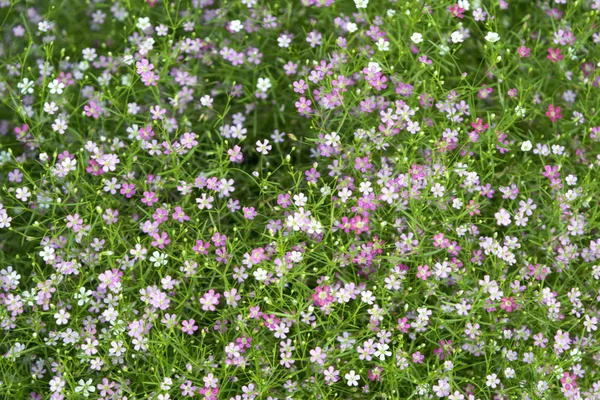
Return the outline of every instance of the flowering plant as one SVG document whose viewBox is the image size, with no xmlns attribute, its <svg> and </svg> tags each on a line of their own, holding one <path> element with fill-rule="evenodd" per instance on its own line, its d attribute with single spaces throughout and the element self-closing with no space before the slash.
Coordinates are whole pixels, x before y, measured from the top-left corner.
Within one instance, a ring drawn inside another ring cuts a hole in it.
<svg viewBox="0 0 600 400">
<path fill-rule="evenodd" d="M 0 0 L 3 32 L 0 49 L 0 397 L 10 399 L 280 399 L 600 399 L 600 217 L 600 113 L 600 0 L 507 1 L 503 0 L 306 0 L 283 2 L 260 0 L 128 0 L 79 2 Z"/>
</svg>

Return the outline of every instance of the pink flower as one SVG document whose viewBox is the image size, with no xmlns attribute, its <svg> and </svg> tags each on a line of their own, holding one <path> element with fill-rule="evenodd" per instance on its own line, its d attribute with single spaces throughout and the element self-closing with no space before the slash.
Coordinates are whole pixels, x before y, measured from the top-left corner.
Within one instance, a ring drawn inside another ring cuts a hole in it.
<svg viewBox="0 0 600 400">
<path fill-rule="evenodd" d="M 509 313 L 517 309 L 517 305 L 513 297 L 503 297 L 501 301 L 501 306 L 500 304 L 501 309 L 502 309 Z"/>
<path fill-rule="evenodd" d="M 431 272 L 428 265 L 423 265 L 425 266 L 418 266 L 418 270 L 417 275 L 416 275 L 418 279 L 427 280 L 428 277 L 431 276 Z"/>
<path fill-rule="evenodd" d="M 296 102 L 295 105 L 297 108 L 300 115 L 308 117 L 308 116 L 312 110 L 310 106 L 311 106 L 312 102 L 311 100 L 307 100 L 305 97 L 300 97 L 299 101 Z"/>
<path fill-rule="evenodd" d="M 408 333 L 409 327 L 410 329 L 410 324 L 408 323 L 408 319 L 405 317 L 398 319 L 398 327 L 397 325 L 398 330 L 404 333 Z"/>
<path fill-rule="evenodd" d="M 563 375 L 563 378 L 559 379 L 562 384 L 564 389 L 569 390 L 570 390 L 577 387 L 577 383 L 576 381 L 577 377 L 575 374 L 571 374 L 567 371 L 565 371 Z"/>
<path fill-rule="evenodd" d="M 459 18 L 460 19 L 464 18 L 464 13 L 465 9 L 459 6 L 459 4 L 454 4 L 448 8 L 449 12 L 455 17 Z"/>
<path fill-rule="evenodd" d="M 413 363 L 422 364 L 425 357 L 418 351 L 412 354 Z"/>
<path fill-rule="evenodd" d="M 99 119 L 99 113 L 101 109 L 100 105 L 93 101 L 88 104 L 84 106 L 84 110 L 87 117 L 91 116 L 95 119 Z"/>
<path fill-rule="evenodd" d="M 184 320 L 183 322 L 182 320 L 182 331 L 187 334 L 191 335 L 196 331 L 199 329 L 195 324 L 195 320 L 194 319 L 190 319 L 189 321 Z"/>
<path fill-rule="evenodd" d="M 521 58 L 526 58 L 530 57 L 531 50 L 525 46 L 522 46 L 518 48 L 517 52 Z"/>
<path fill-rule="evenodd" d="M 558 48 L 555 50 L 551 48 L 548 48 L 548 54 L 547 58 L 553 62 L 557 62 L 560 60 L 564 59 L 564 56 L 560 54 L 561 50 L 562 49 Z"/>
<path fill-rule="evenodd" d="M 321 307 L 333 302 L 333 298 L 330 293 L 330 286 L 318 286 L 315 288 L 315 292 L 312 296 L 313 302 L 316 306 Z"/>
<path fill-rule="evenodd" d="M 562 118 L 561 109 L 560 107 L 556 107 L 555 108 L 553 104 L 550 104 L 546 113 L 546 115 L 550 118 L 552 122 L 556 122 L 557 119 L 561 119 Z"/>
<path fill-rule="evenodd" d="M 214 293 L 216 292 L 212 289 L 210 289 L 209 292 L 205 293 L 201 299 L 200 298 L 200 302 L 202 305 L 202 310 L 207 311 L 215 311 L 216 307 L 219 303 L 219 298 L 222 296 L 218 293 Z"/>
</svg>

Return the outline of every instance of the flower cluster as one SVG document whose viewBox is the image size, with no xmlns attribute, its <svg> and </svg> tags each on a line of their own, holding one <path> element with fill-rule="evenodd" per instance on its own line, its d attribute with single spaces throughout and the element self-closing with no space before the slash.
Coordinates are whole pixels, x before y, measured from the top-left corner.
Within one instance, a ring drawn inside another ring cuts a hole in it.
<svg viewBox="0 0 600 400">
<path fill-rule="evenodd" d="M 442 0 L 158 1 L 154 0 L 66 2 L 43 0 L 32 2 L 0 0 L 3 28 L 0 53 L 0 397 L 10 399 L 177 399 L 238 400 L 423 398 L 447 400 L 600 398 L 600 197 L 600 59 L 599 0 L 525 1 Z"/>
</svg>

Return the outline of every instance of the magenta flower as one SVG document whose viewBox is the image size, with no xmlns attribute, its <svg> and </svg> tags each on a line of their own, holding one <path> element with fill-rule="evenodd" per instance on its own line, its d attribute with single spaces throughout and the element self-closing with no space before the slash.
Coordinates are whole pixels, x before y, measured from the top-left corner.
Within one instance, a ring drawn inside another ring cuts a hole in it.
<svg viewBox="0 0 600 400">
<path fill-rule="evenodd" d="M 517 309 L 517 304 L 514 299 L 513 297 L 503 297 L 501 301 L 500 308 L 504 310 L 509 313 Z"/>
<path fill-rule="evenodd" d="M 557 119 L 561 119 L 562 118 L 561 109 L 560 107 L 556 107 L 552 104 L 551 103 L 548 107 L 546 114 L 550 119 L 553 123 L 556 122 Z"/>
<path fill-rule="evenodd" d="M 555 63 L 559 61 L 560 60 L 564 59 L 564 56 L 559 53 L 561 53 L 561 49 L 559 48 L 556 49 L 548 48 L 548 53 L 549 53 L 547 57 L 550 60 Z"/>
<path fill-rule="evenodd" d="M 530 57 L 531 50 L 525 46 L 520 46 L 517 51 L 517 52 L 521 58 L 526 58 Z"/>
</svg>

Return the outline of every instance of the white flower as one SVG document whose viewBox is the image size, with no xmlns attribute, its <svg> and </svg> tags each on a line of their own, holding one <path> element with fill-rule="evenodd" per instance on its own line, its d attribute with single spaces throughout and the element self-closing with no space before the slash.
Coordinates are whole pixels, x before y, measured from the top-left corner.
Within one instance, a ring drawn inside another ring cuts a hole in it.
<svg viewBox="0 0 600 400">
<path fill-rule="evenodd" d="M 347 381 L 348 386 L 358 386 L 358 380 L 360 380 L 360 375 L 356 374 L 354 370 L 352 370 L 344 376 Z"/>
<path fill-rule="evenodd" d="M 373 61 L 368 63 L 368 70 L 376 73 L 379 72 L 383 71 L 382 70 L 381 66 L 377 62 Z"/>
<path fill-rule="evenodd" d="M 340 191 L 338 191 L 338 196 L 339 196 L 342 203 L 346 203 L 351 196 L 353 192 L 346 187 L 345 187 Z"/>
<path fill-rule="evenodd" d="M 362 302 L 367 304 L 372 305 L 376 299 L 376 298 L 370 290 L 365 290 L 360 293 L 361 295 L 361 300 Z"/>
<path fill-rule="evenodd" d="M 51 126 L 52 126 L 53 131 L 57 132 L 61 134 L 65 134 L 64 133 L 68 127 L 67 122 L 59 118 L 57 118 Z"/>
<path fill-rule="evenodd" d="M 149 260 L 153 263 L 154 267 L 159 267 L 167 264 L 167 259 L 166 255 L 155 250 Z"/>
<path fill-rule="evenodd" d="M 123 60 L 124 64 L 128 65 L 132 65 L 134 62 L 135 61 L 133 55 L 129 54 L 126 54 L 123 58 Z"/>
<path fill-rule="evenodd" d="M 143 31 L 150 27 L 151 26 L 150 21 L 148 17 L 142 17 L 144 18 L 139 18 L 136 25 L 137 27 L 138 28 Z"/>
<path fill-rule="evenodd" d="M 240 20 L 235 20 L 231 21 L 229 26 L 230 30 L 237 33 L 243 29 L 243 26 Z"/>
<path fill-rule="evenodd" d="M 510 225 L 511 221 L 509 212 L 506 209 L 502 208 L 496 214 L 495 212 L 495 217 L 497 221 L 497 224 L 500 225 L 506 226 Z"/>
<path fill-rule="evenodd" d="M 280 35 L 277 40 L 278 42 L 279 47 L 284 48 L 288 48 L 290 45 L 292 40 L 291 37 L 285 34 Z"/>
<path fill-rule="evenodd" d="M 379 51 L 389 51 L 389 42 L 382 38 L 379 38 L 377 42 L 376 43 L 377 46 Z"/>
<path fill-rule="evenodd" d="M 385 361 L 385 357 L 390 357 L 393 353 L 387 349 L 389 349 L 389 345 L 385 343 L 377 343 L 376 346 L 377 350 L 375 351 L 374 356 L 379 358 L 381 361 Z"/>
<path fill-rule="evenodd" d="M 258 78 L 257 89 L 262 92 L 267 92 L 268 89 L 272 87 L 271 82 L 269 78 Z"/>
<path fill-rule="evenodd" d="M 70 316 L 70 314 L 63 309 L 62 309 L 53 315 L 56 320 L 56 324 L 59 325 L 63 325 L 68 323 L 68 320 Z"/>
<path fill-rule="evenodd" d="M 269 140 L 265 139 L 263 143 L 262 143 L 259 141 L 256 142 L 256 151 L 264 155 L 267 155 L 272 148 L 273 147 L 269 144 Z"/>
<path fill-rule="evenodd" d="M 213 98 L 212 97 L 208 95 L 205 95 L 201 97 L 200 102 L 202 106 L 209 107 L 211 106 L 213 102 Z"/>
<path fill-rule="evenodd" d="M 15 197 L 19 200 L 26 202 L 31 195 L 31 193 L 28 187 L 26 186 L 22 187 L 24 188 L 17 188 L 16 191 Z"/>
<path fill-rule="evenodd" d="M 92 379 L 87 379 L 89 380 L 85 381 L 81 378 L 78 382 L 78 386 L 74 389 L 76 393 L 82 392 L 83 396 L 87 398 L 88 397 L 90 392 L 95 392 L 95 388 L 92 383 Z"/>
<path fill-rule="evenodd" d="M 413 43 L 418 44 L 422 42 L 423 41 L 423 37 L 421 33 L 418 33 L 416 32 L 411 35 L 411 39 Z"/>
<path fill-rule="evenodd" d="M 347 28 L 348 32 L 352 33 L 356 31 L 357 31 L 358 28 L 356 24 L 352 22 L 348 22 L 346 25 L 346 30 Z"/>
<path fill-rule="evenodd" d="M 32 94 L 34 90 L 33 88 L 34 84 L 35 83 L 27 78 L 24 78 L 21 82 L 17 84 L 17 86 L 20 90 L 22 94 Z"/>
<path fill-rule="evenodd" d="M 293 196 L 294 204 L 298 207 L 304 207 L 306 204 L 308 200 L 307 196 L 303 193 L 300 193 Z"/>
<path fill-rule="evenodd" d="M 95 59 L 97 58 L 96 49 L 94 48 L 86 48 L 82 50 L 83 59 L 91 62 Z"/>
<path fill-rule="evenodd" d="M 357 8 L 357 9 L 366 8 L 369 2 L 369 0 L 354 0 L 355 4 Z"/>
<path fill-rule="evenodd" d="M 532 143 L 528 140 L 521 144 L 521 150 L 526 152 L 531 150 L 533 146 L 532 147 Z"/>
<path fill-rule="evenodd" d="M 50 391 L 54 393 L 62 391 L 62 389 L 66 384 L 66 382 L 59 377 L 55 376 L 49 381 Z"/>
<path fill-rule="evenodd" d="M 371 182 L 367 181 L 363 181 L 365 182 L 361 182 L 358 189 L 360 193 L 368 195 L 369 194 L 373 192 L 373 190 Z"/>
<path fill-rule="evenodd" d="M 56 79 L 54 79 L 48 86 L 49 89 L 51 94 L 62 94 L 65 87 L 65 85 L 61 82 L 60 82 Z"/>
<path fill-rule="evenodd" d="M 445 189 L 440 183 L 435 183 L 431 188 L 430 190 L 434 197 L 441 197 L 444 195 Z"/>
<path fill-rule="evenodd" d="M 410 120 L 409 120 L 407 124 L 407 129 L 411 134 L 415 134 L 420 131 L 420 126 L 418 122 L 414 122 Z"/>
<path fill-rule="evenodd" d="M 261 282 L 267 279 L 268 275 L 267 276 L 267 271 L 261 268 L 259 268 L 255 271 L 254 271 L 253 275 L 257 281 L 261 281 Z"/>
<path fill-rule="evenodd" d="M 487 376 L 486 386 L 490 387 L 493 389 L 495 389 L 500 382 L 500 380 L 498 379 L 496 374 L 492 374 Z"/>
<path fill-rule="evenodd" d="M 43 259 L 46 262 L 53 261 L 55 258 L 55 249 L 49 246 L 45 246 L 43 250 L 39 252 L 39 254 Z"/>
<path fill-rule="evenodd" d="M 41 32 L 46 32 L 51 29 L 51 25 L 46 21 L 42 21 L 38 23 L 38 30 Z"/>
<path fill-rule="evenodd" d="M 451 41 L 454 43 L 462 43 L 464 40 L 464 35 L 459 31 L 454 31 L 451 35 Z"/>
<path fill-rule="evenodd" d="M 516 106 L 514 110 L 516 115 L 520 117 L 524 117 L 526 112 L 525 108 L 524 108 L 520 106 Z"/>
<path fill-rule="evenodd" d="M 500 40 L 500 36 L 497 33 L 493 32 L 488 32 L 485 37 L 485 40 L 491 43 L 494 43 Z"/>
<path fill-rule="evenodd" d="M 515 375 L 515 370 L 509 367 L 505 369 L 504 373 L 507 379 L 508 378 L 513 378 Z"/>
<path fill-rule="evenodd" d="M 76 168 L 77 161 L 73 158 L 69 157 L 65 157 L 60 164 L 62 168 L 66 171 L 74 171 Z"/>
<path fill-rule="evenodd" d="M 78 293 L 75 293 L 73 297 L 78 300 L 77 304 L 78 306 L 82 306 L 90 302 L 90 296 L 94 293 L 90 290 L 86 290 L 86 288 L 85 287 L 81 287 Z"/>
<path fill-rule="evenodd" d="M 54 102 L 48 103 L 49 102 L 45 102 L 44 105 L 44 112 L 49 113 L 47 114 L 53 115 L 58 109 L 58 108 Z"/>
</svg>

